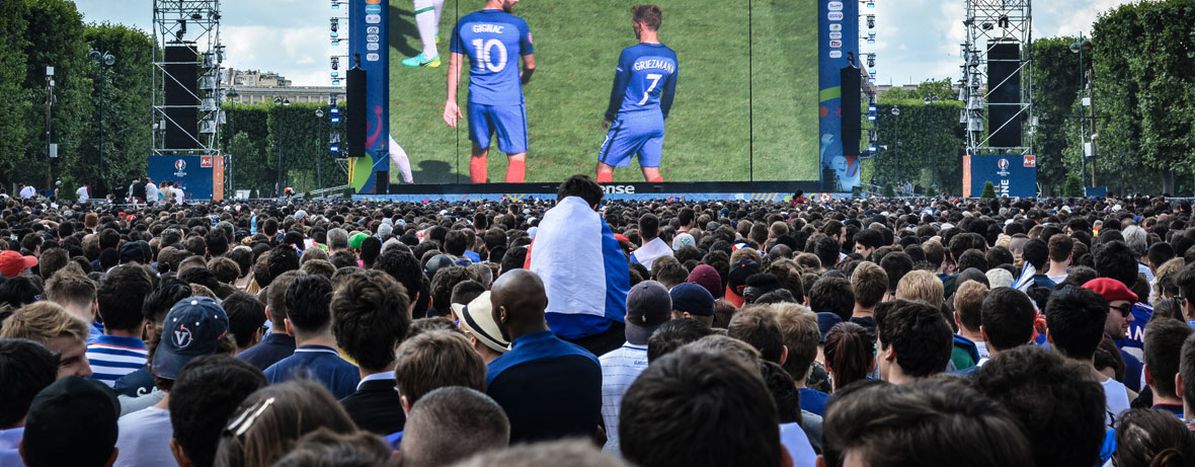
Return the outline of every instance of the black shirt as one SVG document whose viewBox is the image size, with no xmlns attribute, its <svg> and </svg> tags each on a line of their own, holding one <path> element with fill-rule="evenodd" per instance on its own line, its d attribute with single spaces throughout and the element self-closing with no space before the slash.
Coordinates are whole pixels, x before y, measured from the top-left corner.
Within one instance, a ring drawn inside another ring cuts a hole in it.
<svg viewBox="0 0 1195 467">
<path fill-rule="evenodd" d="M 362 381 L 354 393 L 340 400 L 341 404 L 358 427 L 382 436 L 392 434 L 403 430 L 405 423 L 405 416 L 399 395 L 396 390 L 396 382 L 391 373 L 391 378 Z"/>
<path fill-rule="evenodd" d="M 271 333 L 260 343 L 242 352 L 237 357 L 251 364 L 264 371 L 265 369 L 283 359 L 292 355 L 295 349 L 295 341 L 293 337 L 282 333 Z"/>
</svg>

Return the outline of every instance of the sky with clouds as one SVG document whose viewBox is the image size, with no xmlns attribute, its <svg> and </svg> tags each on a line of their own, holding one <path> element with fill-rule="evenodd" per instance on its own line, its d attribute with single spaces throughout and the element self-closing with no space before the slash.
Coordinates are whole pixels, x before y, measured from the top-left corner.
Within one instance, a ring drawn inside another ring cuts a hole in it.
<svg viewBox="0 0 1195 467">
<path fill-rule="evenodd" d="M 334 14 L 326 0 L 229 0 L 222 2 L 223 16 L 221 35 L 227 50 L 225 65 L 239 69 L 254 69 L 274 71 L 282 74 L 298 85 L 330 85 L 328 59 L 336 50 L 328 42 L 328 18 Z M 877 42 L 873 47 L 877 54 L 877 82 L 881 84 L 903 84 L 938 78 L 958 79 L 959 46 L 965 34 L 962 24 L 964 0 L 876 0 Z M 1034 4 L 1034 37 L 1047 37 L 1088 32 L 1099 13 L 1132 0 L 1040 0 Z M 119 23 L 152 31 L 152 0 L 75 0 L 86 21 Z M 536 0 L 541 1 L 585 1 L 581 0 Z"/>
</svg>

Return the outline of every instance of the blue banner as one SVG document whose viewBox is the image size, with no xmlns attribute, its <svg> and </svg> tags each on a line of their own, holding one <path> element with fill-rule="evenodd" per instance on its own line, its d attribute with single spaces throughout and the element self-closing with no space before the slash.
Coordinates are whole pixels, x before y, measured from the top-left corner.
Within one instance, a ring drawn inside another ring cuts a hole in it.
<svg viewBox="0 0 1195 467">
<path fill-rule="evenodd" d="M 148 161 L 148 168 L 147 172 L 150 178 L 159 186 L 168 181 L 183 189 L 186 201 L 197 200 L 211 200 L 213 195 L 213 183 L 215 167 L 215 159 L 211 156 L 189 155 L 191 156 L 149 156 Z"/>
<path fill-rule="evenodd" d="M 859 51 L 859 3 L 854 0 L 818 0 L 819 30 L 819 65 L 820 169 L 821 177 L 825 177 L 828 169 L 833 171 L 837 179 L 836 191 L 848 192 L 861 183 L 861 169 L 858 154 L 844 154 L 842 139 L 842 107 L 841 70 L 850 65 L 850 57 L 854 58 L 857 66 Z"/>
<path fill-rule="evenodd" d="M 969 155 L 964 157 L 963 191 L 965 196 L 976 197 L 981 195 L 986 182 L 992 182 L 997 197 L 1036 197 L 1037 193 L 1036 178 L 1037 172 L 1035 155 L 1015 155 Z"/>
<path fill-rule="evenodd" d="M 357 64 L 355 57 L 360 57 L 359 65 L 366 73 L 366 135 L 365 150 L 371 167 L 368 178 L 358 177 L 352 183 L 357 192 L 373 192 L 377 173 L 389 170 L 388 144 L 389 126 L 389 91 L 388 0 L 349 0 L 349 55 L 350 67 Z"/>
</svg>

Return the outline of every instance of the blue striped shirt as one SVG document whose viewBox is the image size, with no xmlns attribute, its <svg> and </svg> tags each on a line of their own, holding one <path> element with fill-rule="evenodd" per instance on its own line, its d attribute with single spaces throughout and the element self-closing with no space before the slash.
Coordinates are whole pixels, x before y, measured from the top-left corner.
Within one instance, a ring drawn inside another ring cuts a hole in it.
<svg viewBox="0 0 1195 467">
<path fill-rule="evenodd" d="M 138 338 L 103 335 L 87 346 L 86 356 L 93 372 L 92 378 L 113 387 L 116 380 L 145 366 L 147 359 L 148 351 L 143 341 Z"/>
</svg>

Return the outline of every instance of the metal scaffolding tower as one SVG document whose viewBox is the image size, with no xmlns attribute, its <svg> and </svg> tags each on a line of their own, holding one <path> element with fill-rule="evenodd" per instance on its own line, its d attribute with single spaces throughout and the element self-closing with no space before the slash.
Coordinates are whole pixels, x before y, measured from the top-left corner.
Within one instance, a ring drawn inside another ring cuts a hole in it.
<svg viewBox="0 0 1195 467">
<path fill-rule="evenodd" d="M 999 154 L 1018 153 L 1024 155 L 1033 154 L 1031 138 L 1036 126 L 1032 104 L 1033 89 L 1032 74 L 1033 57 L 1032 50 L 1032 0 L 963 0 L 965 4 L 965 16 L 966 40 L 961 46 L 963 60 L 960 99 L 966 104 L 959 121 L 966 126 L 966 147 L 968 154 Z M 1021 135 L 1020 144 L 1015 146 L 993 144 L 993 135 L 1001 130 L 1026 128 Z M 1016 70 L 1014 74 L 997 82 L 990 80 L 989 67 L 999 65 Z M 994 57 L 989 55 L 995 47 L 1006 47 L 1017 46 L 1016 57 Z M 1018 97 L 1000 104 L 992 103 L 992 96 L 1000 92 L 1013 92 Z M 998 105 L 1004 107 L 1005 118 L 992 118 L 992 108 Z"/>
<path fill-rule="evenodd" d="M 153 155 L 216 155 L 220 153 L 220 128 L 227 121 L 221 106 L 225 98 L 226 90 L 221 71 L 225 48 L 220 39 L 220 0 L 153 0 L 153 32 L 156 42 L 153 67 Z M 167 48 L 187 47 L 194 51 L 194 61 L 187 52 L 182 60 L 170 54 Z M 171 87 L 181 91 L 186 103 L 176 103 L 166 90 Z M 184 135 L 182 140 L 169 141 L 168 132 Z M 196 121 L 189 121 L 193 111 Z"/>
</svg>

